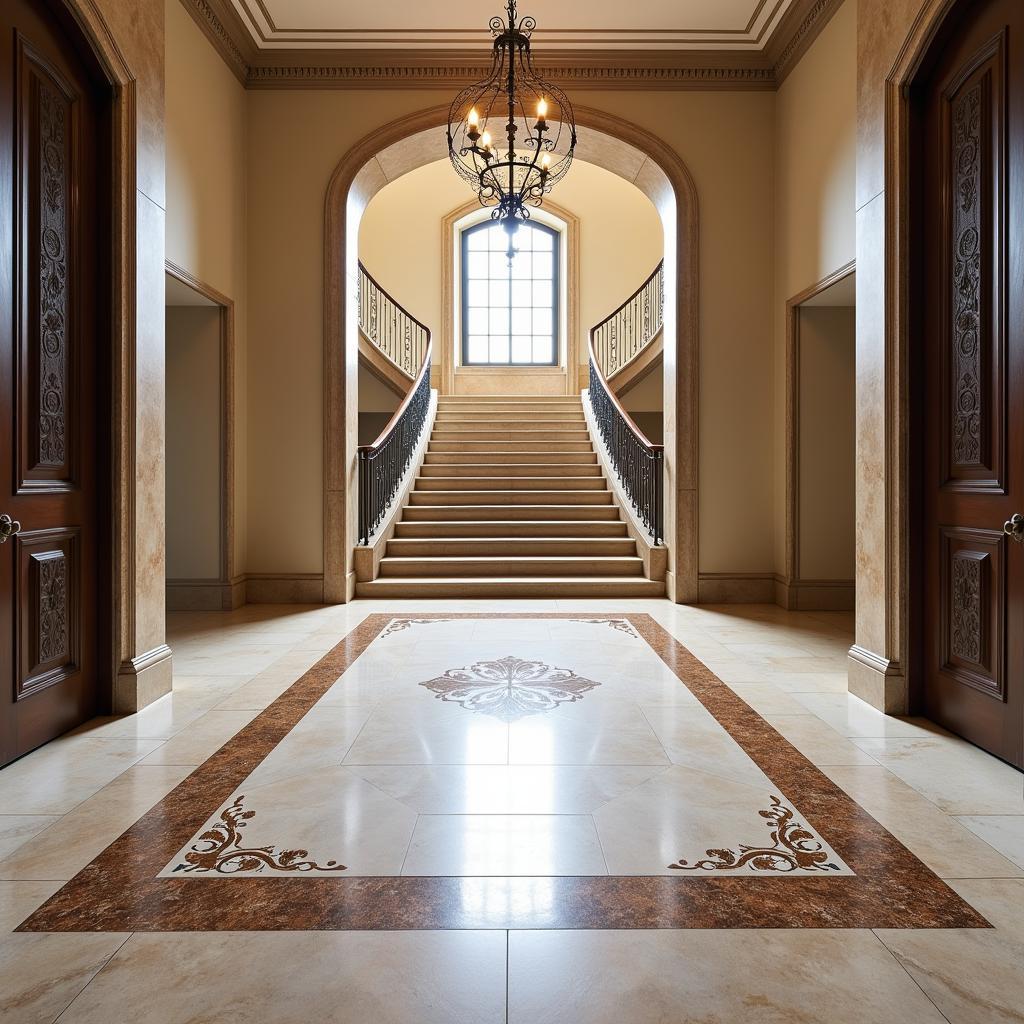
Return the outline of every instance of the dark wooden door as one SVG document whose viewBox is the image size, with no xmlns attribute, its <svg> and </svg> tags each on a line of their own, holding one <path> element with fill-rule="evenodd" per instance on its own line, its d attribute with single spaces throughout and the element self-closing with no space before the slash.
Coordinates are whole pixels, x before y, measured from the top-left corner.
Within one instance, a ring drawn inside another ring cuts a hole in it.
<svg viewBox="0 0 1024 1024">
<path fill-rule="evenodd" d="M 1018 767 L 1024 765 L 1024 545 L 1004 534 L 1004 522 L 1024 510 L 1024 5 L 1018 0 L 977 0 L 960 5 L 959 15 L 946 26 L 914 102 L 919 113 L 913 150 L 919 190 L 911 240 L 912 263 L 919 271 L 913 298 L 919 377 L 924 383 L 918 444 L 921 457 L 921 564 L 923 703 L 927 716 Z"/>
<path fill-rule="evenodd" d="M 0 765 L 72 728 L 95 713 L 97 701 L 97 550 L 98 536 L 97 351 L 100 272 L 98 158 L 102 108 L 93 79 L 56 11 L 40 0 L 4 0 L 0 7 L 0 418 L 0 513 L 20 523 L 21 530 L 0 545 Z"/>
</svg>

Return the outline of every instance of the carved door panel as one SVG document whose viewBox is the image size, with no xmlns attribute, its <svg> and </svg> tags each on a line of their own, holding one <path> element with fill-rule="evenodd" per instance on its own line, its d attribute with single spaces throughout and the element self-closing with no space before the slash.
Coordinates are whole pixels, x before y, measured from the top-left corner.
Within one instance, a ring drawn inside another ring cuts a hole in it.
<svg viewBox="0 0 1024 1024">
<path fill-rule="evenodd" d="M 0 545 L 0 765 L 92 717 L 96 709 L 97 504 L 96 351 L 100 251 L 96 226 L 98 191 L 96 160 L 100 127 L 93 83 L 55 16 L 39 0 L 5 0 L 0 11 L 0 417 L 0 511 L 21 527 Z"/>
<path fill-rule="evenodd" d="M 987 0 L 961 5 L 965 16 L 949 25 L 918 99 L 920 188 L 912 253 L 922 271 L 915 292 L 918 364 L 923 381 L 921 472 L 923 525 L 921 537 L 923 705 L 926 715 L 1009 762 L 1022 766 L 1024 675 L 1024 547 L 1003 533 L 1003 524 L 1016 512 L 1024 513 L 1024 162 L 1024 13 L 1018 0 Z"/>
</svg>

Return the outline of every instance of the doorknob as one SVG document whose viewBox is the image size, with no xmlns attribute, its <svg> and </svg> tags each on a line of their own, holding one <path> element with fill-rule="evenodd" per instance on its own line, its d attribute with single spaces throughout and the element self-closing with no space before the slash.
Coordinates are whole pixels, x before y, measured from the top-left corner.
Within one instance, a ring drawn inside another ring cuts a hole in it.
<svg viewBox="0 0 1024 1024">
<path fill-rule="evenodd" d="M 21 529 L 21 522 L 14 520 L 7 513 L 0 516 L 0 544 L 5 543 L 9 537 L 13 536 L 19 533 Z"/>
<path fill-rule="evenodd" d="M 1013 540 L 1019 543 L 1024 543 L 1024 515 L 1018 513 L 1014 513 L 1011 518 L 1004 523 L 1003 532 Z"/>
</svg>

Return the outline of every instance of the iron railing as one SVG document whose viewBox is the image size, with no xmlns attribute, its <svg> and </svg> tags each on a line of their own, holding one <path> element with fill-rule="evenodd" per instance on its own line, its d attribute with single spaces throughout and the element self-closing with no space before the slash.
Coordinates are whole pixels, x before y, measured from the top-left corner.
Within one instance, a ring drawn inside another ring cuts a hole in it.
<svg viewBox="0 0 1024 1024">
<path fill-rule="evenodd" d="M 650 442 L 618 401 L 598 363 L 592 330 L 590 337 L 589 397 L 598 429 L 608 453 L 609 459 L 630 502 L 655 544 L 663 542 L 663 503 L 664 447 Z"/>
<path fill-rule="evenodd" d="M 383 431 L 372 444 L 359 447 L 357 451 L 359 480 L 359 543 L 365 545 L 380 525 L 401 485 L 419 442 L 429 412 L 431 395 L 430 376 L 432 347 L 428 336 L 424 361 L 415 380 L 402 403 Z"/>
<path fill-rule="evenodd" d="M 664 295 L 663 262 L 661 262 L 639 288 L 619 307 L 591 331 L 592 345 L 605 379 L 611 378 L 635 358 L 658 336 L 663 327 Z"/>
<path fill-rule="evenodd" d="M 415 376 L 422 364 L 430 338 L 430 330 L 394 300 L 367 271 L 361 261 L 358 266 L 358 302 L 359 328 L 372 344 L 410 377 Z"/>
</svg>

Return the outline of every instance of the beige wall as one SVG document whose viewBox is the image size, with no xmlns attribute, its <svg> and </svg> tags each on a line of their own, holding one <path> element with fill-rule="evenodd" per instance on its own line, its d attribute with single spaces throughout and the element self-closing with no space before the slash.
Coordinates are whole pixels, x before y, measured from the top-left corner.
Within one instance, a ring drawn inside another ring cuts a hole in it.
<svg viewBox="0 0 1024 1024">
<path fill-rule="evenodd" d="M 442 223 L 445 216 L 474 198 L 471 190 L 452 170 L 449 160 L 443 159 L 416 169 L 384 187 L 370 202 L 360 223 L 359 255 L 372 275 L 419 319 L 437 333 L 442 323 L 442 237 Z M 557 190 L 557 204 L 579 218 L 580 331 L 582 336 L 640 285 L 663 256 L 663 235 L 660 218 L 652 203 L 637 187 L 605 169 L 577 160 Z M 582 364 L 587 361 L 585 341 L 580 348 Z"/>
<path fill-rule="evenodd" d="M 167 208 L 166 258 L 235 302 L 235 531 L 235 574 L 245 571 L 247 462 L 246 397 L 247 328 L 246 207 L 247 194 L 246 109 L 248 96 L 178 0 L 166 0 Z"/>
<path fill-rule="evenodd" d="M 261 410 L 250 422 L 249 445 L 262 456 L 251 463 L 248 497 L 250 511 L 249 562 L 250 572 L 322 572 L 322 448 L 323 204 L 328 180 L 347 148 L 380 125 L 403 114 L 450 101 L 450 92 L 324 91 L 255 91 L 248 95 L 249 234 L 249 408 Z M 700 569 L 707 571 L 767 568 L 772 562 L 771 389 L 764 384 L 771 377 L 772 141 L 774 95 L 754 92 L 617 93 L 587 92 L 586 104 L 634 121 L 660 135 L 676 149 L 694 176 L 701 203 L 701 510 Z M 283 517 L 293 524 L 285 537 L 277 527 Z"/>
<path fill-rule="evenodd" d="M 775 121 L 774 198 L 775 224 L 774 261 L 775 274 L 772 313 L 775 358 L 774 363 L 774 563 L 776 572 L 785 572 L 785 456 L 786 302 L 854 259 L 856 247 L 855 198 L 857 126 L 857 0 L 846 0 L 777 92 Z"/>
<path fill-rule="evenodd" d="M 800 309 L 799 480 L 799 576 L 806 580 L 851 581 L 855 574 L 855 420 L 854 397 L 855 365 L 855 312 L 853 307 L 804 307 Z"/>
<path fill-rule="evenodd" d="M 167 306 L 166 314 L 166 570 L 168 580 L 220 579 L 221 573 L 221 401 L 220 310 L 210 306 Z"/>
</svg>

